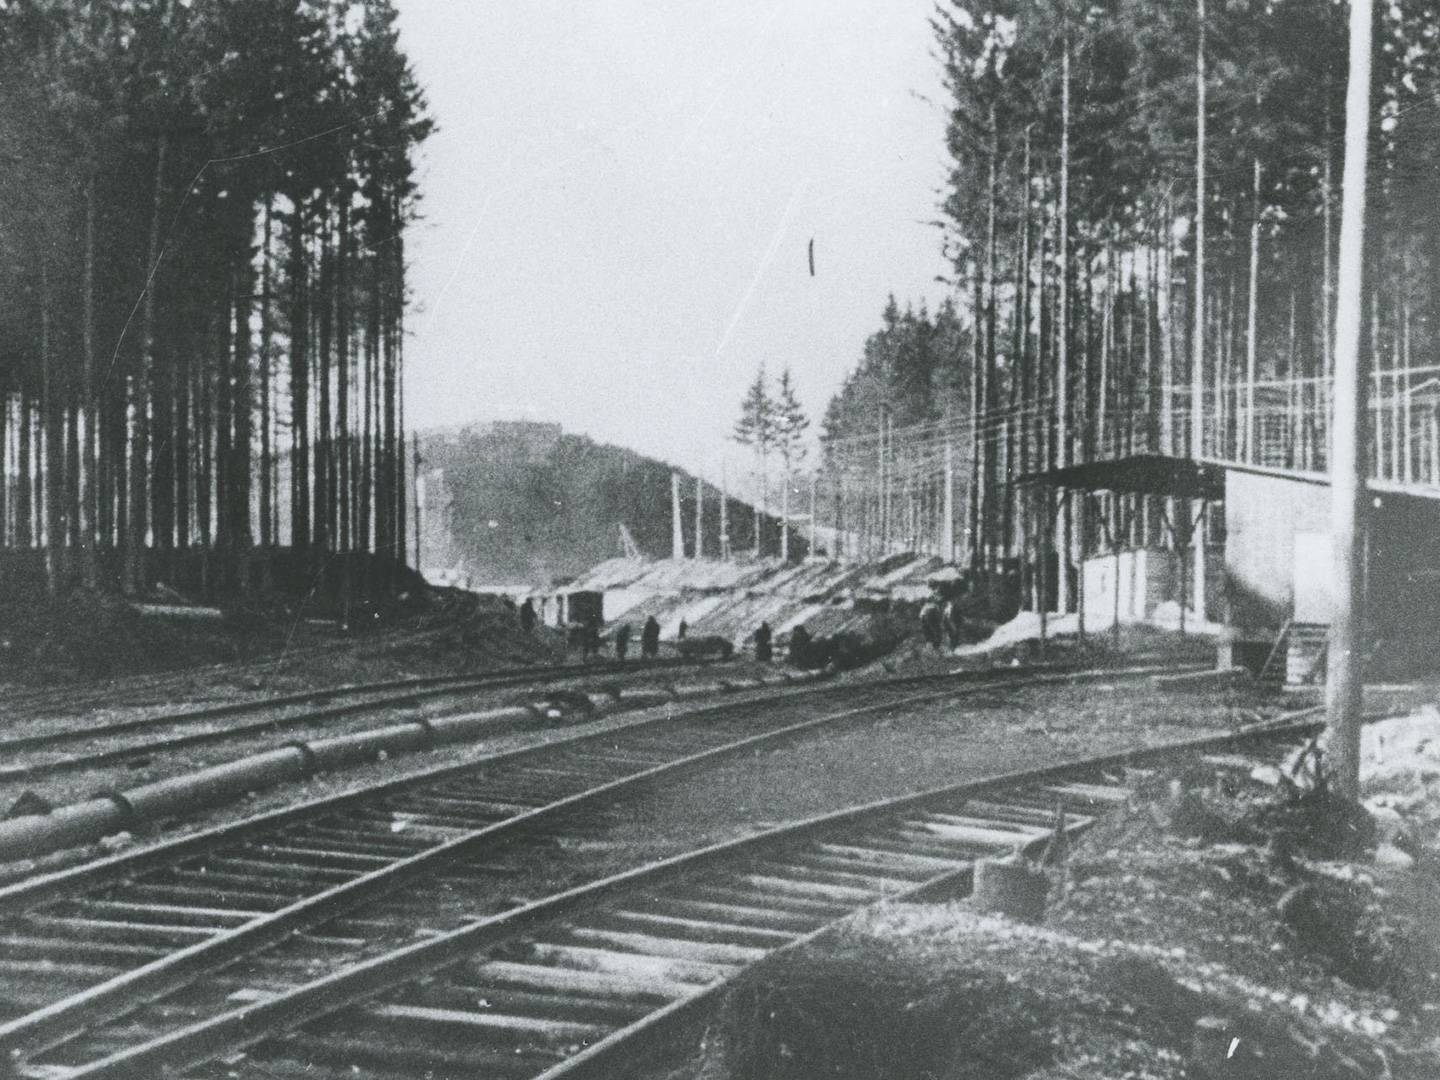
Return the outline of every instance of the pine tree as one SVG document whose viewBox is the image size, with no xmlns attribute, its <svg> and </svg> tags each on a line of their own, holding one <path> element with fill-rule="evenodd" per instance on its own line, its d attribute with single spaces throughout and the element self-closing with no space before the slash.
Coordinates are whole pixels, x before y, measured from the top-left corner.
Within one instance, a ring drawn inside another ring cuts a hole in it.
<svg viewBox="0 0 1440 1080">
<path fill-rule="evenodd" d="M 805 433 L 810 423 L 796 394 L 788 365 L 782 372 L 773 406 L 773 442 L 781 458 L 783 473 L 781 520 L 782 525 L 781 556 L 784 561 L 789 560 L 789 541 L 790 499 L 796 470 L 803 462 L 807 452 L 804 442 Z"/>
<path fill-rule="evenodd" d="M 741 403 L 741 413 L 734 426 L 732 437 L 740 445 L 750 447 L 755 456 L 761 489 L 761 503 L 754 519 L 754 551 L 758 557 L 762 552 L 762 523 L 768 512 L 768 456 L 775 443 L 777 433 L 775 404 L 769 393 L 764 363 L 762 362 Z"/>
<path fill-rule="evenodd" d="M 413 152 L 433 128 L 399 42 L 390 0 L 236 0 L 208 5 L 109 0 L 30 0 L 0 6 L 0 289 L 0 425 L 7 433 L 0 471 L 0 543 L 46 547 L 57 589 L 73 564 L 91 581 L 110 552 L 121 551 L 130 588 L 143 589 L 151 551 L 214 543 L 223 577 L 245 563 L 254 519 L 266 544 L 384 547 L 393 556 L 402 492 L 397 413 L 405 289 L 401 234 L 414 212 Z M 365 447 L 355 449 L 351 395 L 364 409 Z M 275 481 L 286 458 L 290 475 L 289 513 Z M 350 341 L 367 345 L 352 382 Z M 378 435 L 381 416 L 393 419 L 385 441 Z M 274 445 L 288 427 L 289 454 Z"/>
</svg>

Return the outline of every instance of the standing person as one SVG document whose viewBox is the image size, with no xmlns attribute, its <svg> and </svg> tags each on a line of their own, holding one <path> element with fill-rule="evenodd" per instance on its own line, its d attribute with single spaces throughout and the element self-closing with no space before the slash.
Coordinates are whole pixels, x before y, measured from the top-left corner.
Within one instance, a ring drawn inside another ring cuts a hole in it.
<svg viewBox="0 0 1440 1080">
<path fill-rule="evenodd" d="M 811 640 L 811 636 L 803 623 L 798 625 L 791 631 L 788 648 L 788 658 L 791 664 L 801 668 L 808 663 Z"/>
<path fill-rule="evenodd" d="M 618 661 L 623 662 L 626 658 L 632 631 L 630 624 L 625 623 L 618 628 L 615 635 L 615 648 Z"/>
<path fill-rule="evenodd" d="M 772 630 L 767 620 L 762 622 L 754 633 L 756 661 L 767 662 L 772 661 Z"/>
<path fill-rule="evenodd" d="M 533 634 L 537 621 L 537 615 L 531 599 L 527 597 L 521 606 L 519 612 L 519 619 L 522 632 L 527 635 Z"/>
<path fill-rule="evenodd" d="M 688 629 L 688 625 L 685 619 L 682 618 L 678 624 L 677 640 L 684 640 L 686 637 Z"/>
<path fill-rule="evenodd" d="M 593 615 L 584 623 L 583 638 L 583 659 L 588 659 L 593 655 L 598 655 L 601 648 L 600 635 L 601 625 L 599 617 Z"/>
<path fill-rule="evenodd" d="M 652 614 L 647 620 L 643 627 L 641 640 L 642 646 L 642 656 L 646 658 L 653 658 L 658 656 L 660 636 L 660 627 L 658 622 Z"/>
<path fill-rule="evenodd" d="M 926 641 L 934 648 L 938 650 L 942 648 L 942 639 L 943 633 L 941 609 L 932 597 L 925 602 L 920 611 L 920 621 L 922 633 Z"/>
<path fill-rule="evenodd" d="M 949 646 L 953 649 L 959 647 L 961 634 L 961 616 L 958 604 L 954 598 L 946 599 L 942 612 L 944 630 L 946 634 Z"/>
</svg>

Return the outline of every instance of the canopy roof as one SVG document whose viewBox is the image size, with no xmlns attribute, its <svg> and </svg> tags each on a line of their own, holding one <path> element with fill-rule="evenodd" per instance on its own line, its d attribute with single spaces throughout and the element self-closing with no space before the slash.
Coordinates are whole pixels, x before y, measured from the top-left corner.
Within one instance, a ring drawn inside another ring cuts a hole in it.
<svg viewBox="0 0 1440 1080">
<path fill-rule="evenodd" d="M 1024 475 L 1016 482 L 1085 491 L 1106 491 L 1213 500 L 1223 500 L 1225 470 L 1221 465 L 1197 462 L 1193 459 L 1147 454 L 1080 464 Z"/>
</svg>

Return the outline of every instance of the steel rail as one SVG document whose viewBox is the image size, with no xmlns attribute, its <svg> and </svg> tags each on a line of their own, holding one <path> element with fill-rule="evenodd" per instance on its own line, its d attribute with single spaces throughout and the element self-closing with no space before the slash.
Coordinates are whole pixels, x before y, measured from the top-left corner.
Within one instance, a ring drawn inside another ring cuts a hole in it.
<svg viewBox="0 0 1440 1080">
<path fill-rule="evenodd" d="M 479 757 L 463 763 L 429 767 L 418 772 L 335 795 L 328 795 L 154 844 L 122 852 L 0 886 L 0 917 L 84 888 L 92 888 L 162 864 L 193 856 L 213 847 L 318 816 L 348 810 L 368 800 L 383 798 L 411 788 L 434 784 L 500 763 L 521 760 L 524 756 L 561 749 L 635 727 L 673 719 L 641 716 L 618 721 L 604 732 L 568 735 L 539 744 Z M 1025 668 L 974 670 L 888 679 L 875 684 L 896 687 L 940 681 L 1002 685 L 1039 674 L 1082 675 L 1086 670 L 1064 665 L 1038 665 Z M 806 684 L 799 687 L 755 687 L 762 697 L 748 697 L 690 709 L 676 715 L 688 718 L 700 718 L 774 699 L 845 693 L 846 687 Z M 1096 676 L 1132 670 L 1138 675 L 1160 669 L 1147 667 L 1132 669 L 1090 669 Z"/>
<path fill-rule="evenodd" d="M 0 1026 L 0 1047 L 11 1054 L 35 1051 L 128 1010 L 139 1000 L 153 999 L 189 983 L 199 975 L 329 919 L 364 900 L 391 891 L 438 866 L 518 837 L 585 804 L 603 802 L 625 789 L 830 724 L 922 703 L 1021 685 L 1041 685 L 1084 678 L 1137 677 L 1155 673 L 1153 667 L 1128 670 L 1109 669 L 1082 675 L 1070 673 L 1017 678 L 1007 671 L 989 681 L 883 700 L 733 740 L 595 785 L 451 839 L 297 899 L 290 904 L 121 973 Z M 553 754 L 558 746 L 570 748 L 616 738 L 614 730 L 487 758 L 479 763 L 435 771 L 446 776 Z M 716 712 L 753 711 L 755 702 L 733 702 L 692 713 L 691 724 L 703 721 L 702 730 L 713 727 Z M 923 676 L 865 688 L 887 694 L 906 684 L 953 680 L 953 676 Z M 673 722 L 653 720 L 627 726 L 620 734 L 641 730 L 648 736 L 663 726 L 673 729 Z M 62 881 L 86 880 L 87 874 L 63 873 L 42 887 L 52 897 Z M 817 697 L 856 693 L 856 687 L 827 687 L 813 693 Z M 351 807 L 371 791 L 340 797 Z M 184 846 L 194 851 L 198 837 Z M 201 845 L 200 850 L 214 849 L 212 843 Z"/>
<path fill-rule="evenodd" d="M 19 1076 L 62 1076 L 74 1080 L 171 1074 L 223 1055 L 230 1055 L 379 996 L 397 997 L 423 976 L 427 990 L 420 1005 L 377 1005 L 362 1016 L 458 1027 L 478 1038 L 501 1022 L 495 1016 L 424 1005 L 436 997 L 435 975 L 474 962 L 474 976 L 483 980 L 487 960 L 475 959 L 480 950 L 512 943 L 524 935 L 570 938 L 575 930 L 564 922 L 579 913 L 597 914 L 602 927 L 617 914 L 607 903 L 664 887 L 706 881 L 728 867 L 738 879 L 755 877 L 754 867 L 794 866 L 798 882 L 811 873 L 821 896 L 827 871 L 815 868 L 815 857 L 783 859 L 786 846 L 817 839 L 842 848 L 847 838 L 878 854 L 871 873 L 882 888 L 831 886 L 836 911 L 811 920 L 816 925 L 787 934 L 716 914 L 713 922 L 672 918 L 676 936 L 651 940 L 676 944 L 670 960 L 705 953 L 706 937 L 685 936 L 684 924 L 741 940 L 785 938 L 782 949 L 797 948 L 832 927 L 837 919 L 884 900 L 914 900 L 954 894 L 968 886 L 975 859 L 982 854 L 1031 849 L 1046 842 L 1055 829 L 1015 829 L 1012 843 L 972 828 L 972 839 L 957 841 L 951 858 L 910 853 L 911 863 L 936 869 L 917 878 L 899 873 L 908 849 L 902 844 L 884 851 L 876 830 L 920 812 L 959 811 L 985 797 L 1001 810 L 1031 807 L 1053 787 L 1069 782 L 1069 810 L 1081 802 L 1099 811 L 1067 816 L 1067 833 L 1084 829 L 1125 790 L 1078 783 L 1120 767 L 1154 763 L 1173 756 L 1304 737 L 1317 729 L 1311 709 L 1287 722 L 1118 752 L 941 787 L 835 811 L 667 858 L 553 895 L 356 965 L 75 1067 L 48 1065 L 18 1069 Z M 728 962 L 711 957 L 716 976 L 672 982 L 650 996 L 672 999 L 628 1022 L 572 1024 L 597 1040 L 575 1053 L 549 1048 L 562 1059 L 540 1069 L 535 1080 L 612 1078 L 672 1037 L 674 1030 L 712 1002 L 754 958 L 745 953 L 775 954 L 752 940 L 751 947 L 732 946 Z M 591 1008 L 602 1006 L 600 984 L 627 980 L 605 976 L 603 963 L 593 979 L 580 968 L 560 968 L 568 979 L 590 983 Z M 540 1039 L 568 1030 L 563 1021 L 538 1020 L 529 1025 Z M 471 1000 L 484 996 L 483 984 L 467 978 L 463 987 Z M 770 911 L 772 922 L 782 921 L 787 907 L 781 901 Z M 762 911 L 758 898 L 750 908 L 732 907 L 732 912 Z M 864 875 L 829 872 L 829 878 L 858 878 Z M 592 929 L 601 943 L 618 938 Z M 623 943 L 615 945 L 617 955 L 646 956 L 627 952 Z M 723 944 L 715 942 L 713 952 L 725 956 Z"/>
<path fill-rule="evenodd" d="M 282 709 L 296 705 L 321 704 L 345 697 L 368 698 L 322 710 L 285 717 L 277 717 L 235 727 L 100 752 L 75 759 L 0 766 L 0 782 L 83 769 L 165 749 L 173 749 L 231 738 L 267 729 L 278 730 L 361 713 L 414 704 L 423 700 L 497 688 L 564 681 L 589 675 L 611 676 L 639 672 L 706 667 L 716 661 L 667 658 L 656 661 L 638 661 L 631 664 L 575 665 L 523 668 L 465 675 L 435 676 L 342 686 L 116 722 L 84 728 L 0 739 L 0 760 L 19 752 L 55 747 L 107 737 Z M 390 697 L 374 698 L 370 695 L 402 692 Z"/>
</svg>

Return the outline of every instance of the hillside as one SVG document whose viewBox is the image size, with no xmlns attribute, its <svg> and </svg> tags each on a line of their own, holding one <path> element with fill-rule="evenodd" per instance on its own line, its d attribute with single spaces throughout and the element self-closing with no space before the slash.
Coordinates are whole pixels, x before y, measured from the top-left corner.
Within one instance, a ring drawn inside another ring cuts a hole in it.
<svg viewBox="0 0 1440 1080">
<path fill-rule="evenodd" d="M 558 425 L 504 422 L 422 434 L 421 452 L 424 460 L 423 563 L 432 579 L 439 570 L 455 570 L 475 584 L 544 584 L 578 575 L 606 559 L 622 554 L 620 526 L 625 525 L 644 556 L 663 557 L 671 554 L 670 465 L 623 448 L 595 443 L 587 437 L 563 433 Z M 754 545 L 754 513 L 749 505 L 730 498 L 727 510 L 732 551 L 749 551 Z M 719 555 L 720 493 L 708 484 L 704 487 L 703 546 L 705 555 Z M 695 478 L 682 471 L 682 518 L 687 553 L 694 553 Z M 770 516 L 763 531 L 765 553 L 779 554 L 779 524 Z M 790 552 L 793 559 L 805 555 L 804 541 L 792 534 Z"/>
</svg>

